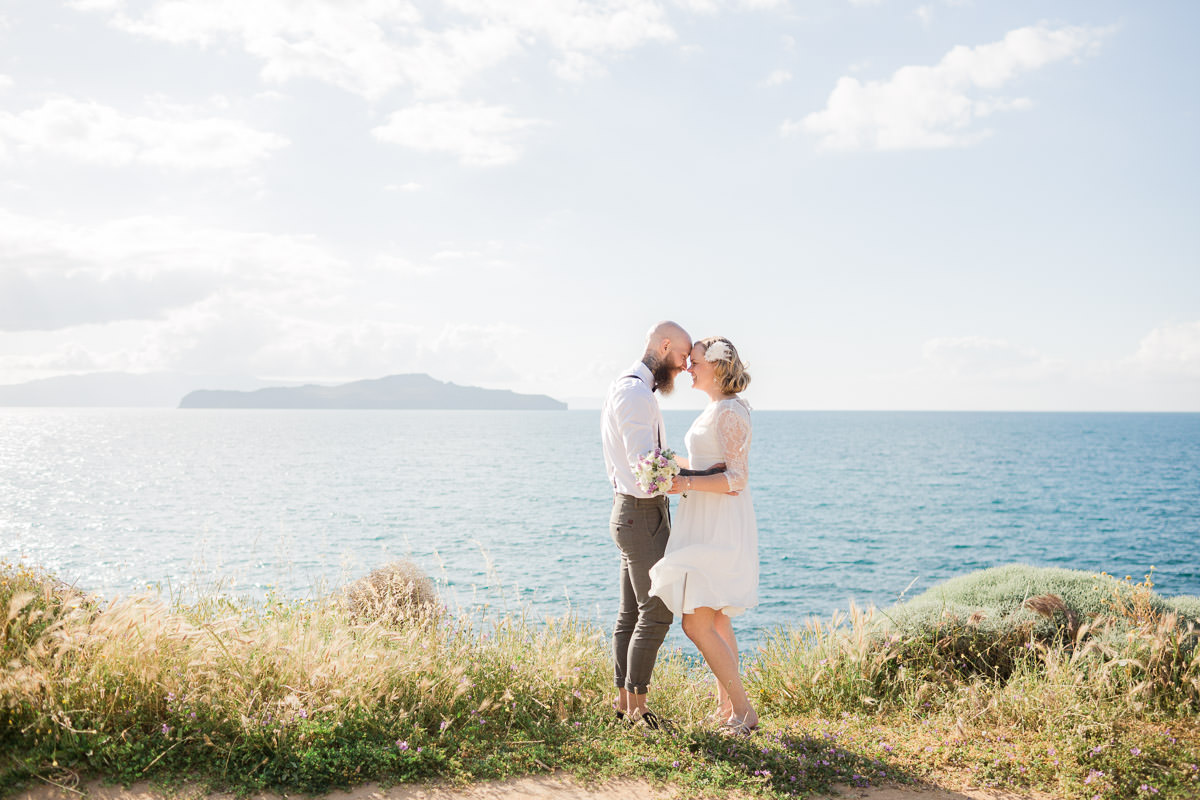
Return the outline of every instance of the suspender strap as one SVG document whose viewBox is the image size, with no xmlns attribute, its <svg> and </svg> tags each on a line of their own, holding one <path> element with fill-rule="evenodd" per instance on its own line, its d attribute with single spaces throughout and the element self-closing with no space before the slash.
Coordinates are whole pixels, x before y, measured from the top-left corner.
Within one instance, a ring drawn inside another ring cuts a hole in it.
<svg viewBox="0 0 1200 800">
<path fill-rule="evenodd" d="M 662 425 L 656 425 L 656 440 L 659 448 L 661 451 L 664 447 L 662 439 Z M 640 381 L 643 380 L 642 376 L 636 373 L 629 373 L 620 377 L 624 378 L 634 378 Z M 653 392 L 653 387 L 651 387 L 651 388 Z"/>
</svg>

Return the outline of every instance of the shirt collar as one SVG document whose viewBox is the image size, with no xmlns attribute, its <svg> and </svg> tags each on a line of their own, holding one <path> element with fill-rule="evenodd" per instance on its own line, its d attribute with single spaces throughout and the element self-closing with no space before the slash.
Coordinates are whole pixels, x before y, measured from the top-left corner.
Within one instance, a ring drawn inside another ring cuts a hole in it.
<svg viewBox="0 0 1200 800">
<path fill-rule="evenodd" d="M 631 374 L 634 374 L 645 382 L 648 387 L 653 391 L 655 387 L 653 373 L 643 362 L 639 361 L 630 371 Z"/>
</svg>

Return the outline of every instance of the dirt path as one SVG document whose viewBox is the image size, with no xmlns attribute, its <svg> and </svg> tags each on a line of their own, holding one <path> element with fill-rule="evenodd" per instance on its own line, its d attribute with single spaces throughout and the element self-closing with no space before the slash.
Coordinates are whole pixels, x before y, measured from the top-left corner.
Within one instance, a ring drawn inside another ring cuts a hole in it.
<svg viewBox="0 0 1200 800">
<path fill-rule="evenodd" d="M 629 800 L 633 798 L 648 800 L 673 800 L 683 793 L 670 786 L 654 786 L 642 780 L 624 779 L 584 786 L 565 775 L 531 776 L 497 782 L 479 783 L 461 787 L 435 784 L 405 785 L 384 788 L 368 783 L 349 792 L 332 792 L 322 800 L 525 800 Z M 64 789 L 48 786 L 26 791 L 16 796 L 18 800 L 105 800 L 234 800 L 232 796 L 184 791 L 169 795 L 146 784 L 136 784 L 129 788 L 90 784 L 78 789 Z M 976 789 L 953 790 L 934 787 L 885 786 L 865 788 L 841 787 L 839 797 L 855 800 L 1055 800 L 1051 795 L 1039 794 L 1032 795 Z M 283 800 L 285 796 L 266 794 L 256 796 L 251 800 Z"/>
</svg>

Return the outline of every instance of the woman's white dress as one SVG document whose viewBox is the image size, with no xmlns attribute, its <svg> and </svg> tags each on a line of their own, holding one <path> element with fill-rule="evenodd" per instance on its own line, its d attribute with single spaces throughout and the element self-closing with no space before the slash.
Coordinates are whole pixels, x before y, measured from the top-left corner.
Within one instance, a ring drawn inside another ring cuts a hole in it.
<svg viewBox="0 0 1200 800">
<path fill-rule="evenodd" d="M 703 470 L 723 461 L 727 466 L 724 474 L 731 489 L 741 493 L 733 497 L 722 493 L 693 491 L 680 500 L 663 558 L 650 569 L 651 594 L 660 597 L 675 615 L 691 613 L 698 607 L 711 607 L 734 617 L 757 604 L 758 571 L 757 528 L 751 493 L 747 483 L 751 433 L 750 408 L 744 401 L 736 397 L 710 403 L 691 426 L 685 438 L 691 469 Z"/>
</svg>

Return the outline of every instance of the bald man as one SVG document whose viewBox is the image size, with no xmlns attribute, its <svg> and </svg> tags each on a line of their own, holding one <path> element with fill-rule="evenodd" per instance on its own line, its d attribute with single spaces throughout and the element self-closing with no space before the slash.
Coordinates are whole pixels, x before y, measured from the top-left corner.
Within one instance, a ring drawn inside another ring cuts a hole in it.
<svg viewBox="0 0 1200 800">
<path fill-rule="evenodd" d="M 667 496 L 652 497 L 638 486 L 634 471 L 638 459 L 656 447 L 666 448 L 665 426 L 655 393 L 670 395 L 676 377 L 685 369 L 692 344 L 688 333 L 675 322 L 663 321 L 648 331 L 644 356 L 611 385 L 601 416 L 601 436 L 607 475 L 615 493 L 609 529 L 620 552 L 620 605 L 614 631 L 615 680 L 619 695 L 614 707 L 619 718 L 657 728 L 660 720 L 647 707 L 649 683 L 658 652 L 672 622 L 672 614 L 658 597 L 650 596 L 649 568 L 662 558 L 670 531 L 669 505 Z"/>
</svg>

